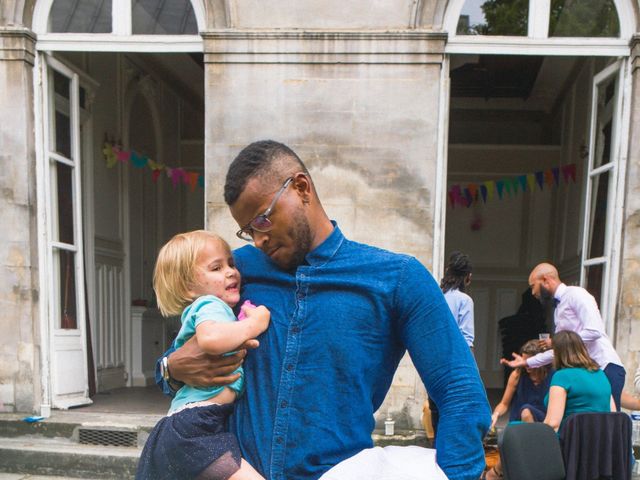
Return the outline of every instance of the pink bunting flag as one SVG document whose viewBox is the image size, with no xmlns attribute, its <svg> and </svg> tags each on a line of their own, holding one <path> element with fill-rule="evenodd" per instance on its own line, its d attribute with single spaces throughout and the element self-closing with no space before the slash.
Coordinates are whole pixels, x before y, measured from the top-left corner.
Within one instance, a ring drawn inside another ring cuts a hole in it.
<svg viewBox="0 0 640 480">
<path fill-rule="evenodd" d="M 575 184 L 576 178 L 576 165 L 574 164 L 570 164 L 561 167 L 562 171 L 563 178 L 565 183 L 569 183 L 568 182 L 570 178 Z"/>
<path fill-rule="evenodd" d="M 130 160 L 130 151 L 127 151 L 119 149 L 118 147 L 113 147 L 118 149 L 116 153 L 118 161 L 122 162 L 126 162 Z"/>
</svg>

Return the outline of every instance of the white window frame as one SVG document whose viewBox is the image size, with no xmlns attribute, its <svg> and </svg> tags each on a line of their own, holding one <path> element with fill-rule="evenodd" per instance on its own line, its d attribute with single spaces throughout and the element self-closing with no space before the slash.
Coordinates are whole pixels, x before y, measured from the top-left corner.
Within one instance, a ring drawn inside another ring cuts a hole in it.
<svg viewBox="0 0 640 480">
<path fill-rule="evenodd" d="M 635 15 L 628 0 L 613 0 L 617 11 L 620 24 L 620 38 L 564 37 L 548 37 L 548 28 L 550 13 L 550 0 L 529 0 L 528 36 L 456 35 L 458 20 L 466 0 L 451 0 L 443 21 L 443 29 L 449 33 L 449 39 L 445 49 L 445 53 L 466 54 L 542 55 L 576 56 L 630 56 L 630 50 L 629 41 L 636 30 Z"/>
<path fill-rule="evenodd" d="M 613 314 L 616 297 L 613 292 L 617 291 L 617 284 L 614 280 L 618 275 L 618 256 L 620 237 L 616 240 L 615 231 L 620 231 L 613 227 L 618 224 L 618 212 L 622 207 L 619 198 L 624 195 L 623 188 L 625 183 L 621 181 L 622 150 L 620 138 L 625 115 L 623 102 L 624 92 L 624 69 L 622 60 L 618 60 L 594 76 L 591 103 L 590 134 L 588 168 L 585 189 L 585 204 L 583 220 L 583 238 L 581 260 L 580 285 L 586 287 L 586 279 L 587 268 L 599 265 L 603 266 L 600 302 L 599 306 L 606 330 L 610 336 L 613 332 Z M 596 155 L 596 135 L 598 108 L 598 87 L 613 75 L 617 75 L 615 97 L 612 102 L 613 113 L 612 118 L 612 133 L 609 162 L 594 168 L 594 163 Z M 597 257 L 588 257 L 588 251 L 591 235 L 590 227 L 593 210 L 592 199 L 592 180 L 605 172 L 610 174 L 607 196 L 607 215 L 605 227 L 604 255 Z"/>
<path fill-rule="evenodd" d="M 203 52 L 203 43 L 200 35 L 132 35 L 132 0 L 112 0 L 112 33 L 48 33 L 49 14 L 54 0 L 39 0 L 35 6 L 33 20 L 33 30 L 37 35 L 37 41 L 36 48 L 41 51 L 80 51 L 115 52 Z M 200 33 L 206 29 L 206 13 L 203 0 L 190 0 Z"/>
</svg>

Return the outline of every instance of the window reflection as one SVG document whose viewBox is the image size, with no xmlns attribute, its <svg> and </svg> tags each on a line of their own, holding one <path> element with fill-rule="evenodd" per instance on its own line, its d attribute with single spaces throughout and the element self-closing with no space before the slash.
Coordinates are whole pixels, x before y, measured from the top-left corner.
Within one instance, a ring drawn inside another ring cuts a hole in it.
<svg viewBox="0 0 640 480">
<path fill-rule="evenodd" d="M 620 27 L 617 12 L 613 0 L 552 0 L 549 30 L 549 37 L 618 37 L 620 33 Z"/>
<path fill-rule="evenodd" d="M 49 31 L 55 33 L 112 33 L 111 18 L 112 0 L 55 0 L 51 8 L 49 18 Z"/>
<path fill-rule="evenodd" d="M 190 0 L 173 0 L 169 1 L 157 0 L 133 0 L 132 5 L 132 30 L 133 34 L 197 34 L 198 30 L 196 18 Z"/>
<path fill-rule="evenodd" d="M 463 6 L 456 31 L 457 35 L 487 35 L 510 36 L 526 36 L 528 32 L 528 20 L 529 0 L 467 0 Z"/>
</svg>

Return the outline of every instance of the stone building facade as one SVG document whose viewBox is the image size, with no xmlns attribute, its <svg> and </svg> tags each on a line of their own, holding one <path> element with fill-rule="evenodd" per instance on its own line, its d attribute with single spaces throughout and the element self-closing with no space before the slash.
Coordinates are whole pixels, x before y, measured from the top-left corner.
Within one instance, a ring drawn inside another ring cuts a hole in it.
<svg viewBox="0 0 640 480">
<path fill-rule="evenodd" d="M 639 3 L 635 0 L 590 1 L 609 22 L 586 33 L 570 24 L 571 11 L 557 12 L 557 2 L 532 0 L 522 16 L 525 30 L 506 31 L 473 0 L 339 1 L 183 0 L 179 11 L 153 11 L 153 3 L 46 0 L 6 0 L 0 7 L 0 146 L 4 234 L 0 326 L 5 333 L 0 352 L 0 400 L 5 411 L 40 412 L 86 403 L 94 380 L 97 391 L 152 384 L 153 362 L 169 340 L 175 324 L 157 319 L 149 280 L 156 249 L 176 231 L 205 226 L 233 240 L 234 224 L 222 199 L 223 176 L 231 159 L 246 143 L 270 137 L 291 145 L 309 167 L 325 207 L 349 238 L 416 256 L 439 279 L 447 253 L 458 248 L 470 252 L 476 265 L 472 295 L 476 302 L 476 359 L 488 388 L 501 387 L 499 319 L 516 312 L 530 267 L 545 259 L 557 263 L 566 282 L 586 285 L 600 301 L 607 328 L 631 378 L 640 348 L 640 221 L 640 78 Z M 392 415 L 402 427 L 417 428 L 426 392 L 408 357 L 404 359 L 377 420 Z M 135 169 L 132 156 L 109 167 L 105 161 L 105 142 L 172 168 L 158 178 L 145 168 Z M 524 176 L 535 180 L 516 195 L 496 190 L 497 183 Z M 203 186 L 172 184 L 172 171 L 194 172 Z M 537 183 L 536 174 L 555 170 L 569 174 Z M 455 186 L 475 190 L 474 186 L 490 188 L 457 199 Z"/>
</svg>

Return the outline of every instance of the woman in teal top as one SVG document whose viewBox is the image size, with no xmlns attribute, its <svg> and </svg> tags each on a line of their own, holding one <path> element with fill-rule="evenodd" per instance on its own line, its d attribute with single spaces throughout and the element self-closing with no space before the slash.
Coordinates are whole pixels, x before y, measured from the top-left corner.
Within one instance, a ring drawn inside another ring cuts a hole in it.
<svg viewBox="0 0 640 480">
<path fill-rule="evenodd" d="M 556 371 L 552 377 L 549 393 L 545 401 L 547 405 L 547 413 L 544 423 L 549 425 L 557 431 L 563 426 L 567 417 L 574 413 L 615 411 L 615 406 L 611 393 L 611 386 L 605 374 L 588 354 L 585 346 L 580 336 L 571 331 L 560 331 L 553 336 L 553 345 L 554 355 L 553 366 Z"/>
</svg>

